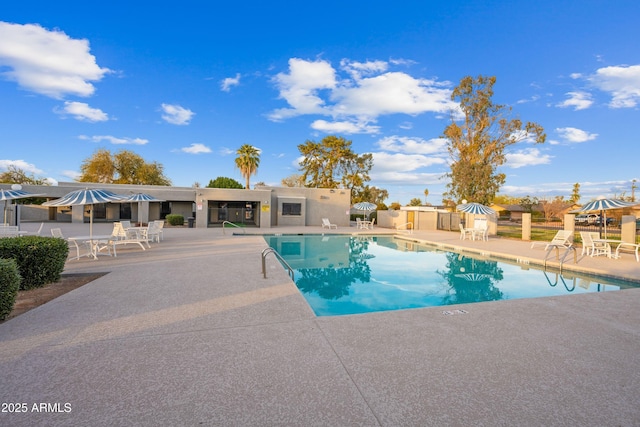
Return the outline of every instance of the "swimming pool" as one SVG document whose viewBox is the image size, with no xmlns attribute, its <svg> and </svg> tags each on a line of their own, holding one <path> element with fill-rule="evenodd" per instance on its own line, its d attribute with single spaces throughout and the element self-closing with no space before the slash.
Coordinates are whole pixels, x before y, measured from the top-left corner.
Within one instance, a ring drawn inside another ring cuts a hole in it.
<svg viewBox="0 0 640 427">
<path fill-rule="evenodd" d="M 281 255 L 294 270 L 294 281 L 317 316 L 329 316 L 468 303 L 616 290 L 640 286 L 636 283 L 564 272 L 563 274 L 540 270 L 529 266 L 490 258 L 480 259 L 469 254 L 443 251 L 436 248 L 392 236 L 307 235 L 264 236 L 267 243 Z"/>
</svg>

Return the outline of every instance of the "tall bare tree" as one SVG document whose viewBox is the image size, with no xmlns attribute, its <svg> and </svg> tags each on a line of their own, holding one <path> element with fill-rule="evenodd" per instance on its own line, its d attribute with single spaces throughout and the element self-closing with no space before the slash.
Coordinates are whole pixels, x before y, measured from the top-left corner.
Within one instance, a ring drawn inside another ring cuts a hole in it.
<svg viewBox="0 0 640 427">
<path fill-rule="evenodd" d="M 543 143 L 546 138 L 543 128 L 538 124 L 530 122 L 524 123 L 519 118 L 509 118 L 512 108 L 492 102 L 493 88 L 497 78 L 480 76 L 475 79 L 467 75 L 452 92 L 451 99 L 459 103 L 463 118 L 460 122 L 456 118 L 456 114 L 452 114 L 451 123 L 444 129 L 444 136 L 448 141 L 448 151 L 452 160 L 451 172 L 447 174 L 450 181 L 447 185 L 447 191 L 444 196 L 459 202 L 464 199 L 489 205 L 507 177 L 503 174 L 496 169 L 506 162 L 505 149 L 526 138 L 531 138 L 537 143 Z"/>
</svg>

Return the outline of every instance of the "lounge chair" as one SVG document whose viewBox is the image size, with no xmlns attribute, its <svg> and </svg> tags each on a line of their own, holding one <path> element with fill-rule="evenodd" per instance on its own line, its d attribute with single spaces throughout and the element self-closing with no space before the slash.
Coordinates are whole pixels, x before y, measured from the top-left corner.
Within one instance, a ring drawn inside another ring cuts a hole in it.
<svg viewBox="0 0 640 427">
<path fill-rule="evenodd" d="M 609 244 L 605 242 L 597 241 L 599 237 L 599 233 L 595 232 L 580 232 L 581 237 L 583 246 L 582 255 L 594 256 L 605 255 L 611 258 L 611 248 Z"/>
<path fill-rule="evenodd" d="M 330 220 L 327 218 L 322 218 L 322 228 L 329 228 L 329 229 L 333 228 L 337 229 L 337 225 L 335 224 L 330 223 Z"/>
<path fill-rule="evenodd" d="M 539 242 L 541 241 L 532 242 L 531 247 L 532 248 L 537 245 L 545 245 L 545 251 L 551 247 L 559 248 L 561 247 L 568 248 L 572 246 L 573 242 L 573 231 L 563 230 L 559 230 L 554 237 L 550 242 Z"/>
</svg>

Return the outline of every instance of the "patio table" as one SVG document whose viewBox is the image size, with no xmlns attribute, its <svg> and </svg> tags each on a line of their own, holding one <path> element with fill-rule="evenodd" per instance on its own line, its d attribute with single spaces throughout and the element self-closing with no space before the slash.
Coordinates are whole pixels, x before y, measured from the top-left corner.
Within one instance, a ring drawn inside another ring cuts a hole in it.
<svg viewBox="0 0 640 427">
<path fill-rule="evenodd" d="M 108 235 L 78 236 L 70 237 L 67 239 L 75 244 L 79 255 L 79 247 L 78 242 L 90 243 L 90 252 L 85 256 L 93 256 L 94 259 L 97 259 L 98 251 L 99 253 L 98 246 L 100 241 L 109 241 L 114 237 L 110 234 Z M 71 259 L 78 259 L 82 256 L 78 255 L 77 257 Z"/>
</svg>

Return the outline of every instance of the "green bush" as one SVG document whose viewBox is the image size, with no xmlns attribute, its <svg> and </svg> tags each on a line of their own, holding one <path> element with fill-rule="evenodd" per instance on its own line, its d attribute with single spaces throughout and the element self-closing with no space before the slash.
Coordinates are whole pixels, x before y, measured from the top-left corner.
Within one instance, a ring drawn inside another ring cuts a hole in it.
<svg viewBox="0 0 640 427">
<path fill-rule="evenodd" d="M 184 216 L 179 214 L 169 214 L 167 215 L 166 216 L 166 220 L 170 225 L 175 226 L 180 226 L 184 225 Z"/>
<path fill-rule="evenodd" d="M 0 320 L 4 320 L 12 311 L 18 292 L 20 285 L 21 279 L 16 262 L 12 259 L 0 259 Z"/>
<path fill-rule="evenodd" d="M 22 279 L 20 289 L 25 290 L 44 286 L 49 283 L 59 281 L 69 252 L 67 242 L 59 238 L 35 236 L 21 236 L 23 237 L 6 238 L 0 239 L 0 258 L 11 258 L 15 260 Z"/>
</svg>

